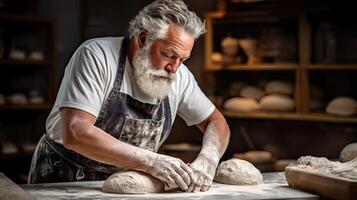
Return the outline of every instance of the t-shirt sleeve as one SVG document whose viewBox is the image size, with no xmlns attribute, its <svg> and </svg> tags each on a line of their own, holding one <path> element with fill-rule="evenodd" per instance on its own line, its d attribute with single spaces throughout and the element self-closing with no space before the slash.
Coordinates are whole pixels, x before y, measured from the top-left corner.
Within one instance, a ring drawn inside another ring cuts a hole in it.
<svg viewBox="0 0 357 200">
<path fill-rule="evenodd" d="M 215 107 L 214 105 L 201 90 L 198 85 L 191 72 L 185 67 L 184 73 L 182 79 L 181 87 L 182 89 L 181 98 L 178 109 L 178 115 L 185 121 L 188 126 L 192 126 L 193 125 L 198 124 L 204 120 L 214 111 Z"/>
<path fill-rule="evenodd" d="M 97 117 L 105 97 L 105 86 L 107 78 L 105 72 L 105 68 L 103 64 L 95 53 L 91 50 L 81 46 L 73 56 L 70 61 L 69 66 L 67 66 L 65 74 L 66 78 L 66 83 L 62 83 L 60 90 L 62 94 L 59 94 L 60 98 L 59 107 L 67 107 L 76 108 L 87 112 Z"/>
</svg>

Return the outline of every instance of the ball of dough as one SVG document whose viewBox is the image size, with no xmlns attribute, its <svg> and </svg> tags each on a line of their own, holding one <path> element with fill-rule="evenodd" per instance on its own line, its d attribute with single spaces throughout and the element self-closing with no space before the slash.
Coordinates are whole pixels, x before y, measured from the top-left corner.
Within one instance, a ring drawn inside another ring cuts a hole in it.
<svg viewBox="0 0 357 200">
<path fill-rule="evenodd" d="M 269 94 L 278 94 L 293 95 L 294 91 L 293 85 L 291 83 L 282 81 L 279 81 L 275 80 L 277 81 L 272 81 L 268 83 L 267 84 L 265 88 L 265 92 Z"/>
<path fill-rule="evenodd" d="M 119 172 L 111 175 L 103 184 L 102 189 L 105 192 L 113 193 L 128 194 L 136 194 L 153 193 L 157 193 L 164 192 L 165 190 L 164 184 L 157 179 L 150 175 L 143 172 L 135 171 L 122 171 L 124 172 Z"/>
<path fill-rule="evenodd" d="M 340 153 L 340 156 L 339 157 L 341 162 L 346 162 L 352 160 L 357 157 L 357 143 L 351 143 L 344 147 Z"/>
<path fill-rule="evenodd" d="M 253 86 L 246 86 L 242 88 L 239 95 L 242 97 L 248 98 L 252 98 L 258 100 L 262 97 L 264 96 L 264 94 L 263 90 L 257 87 Z"/>
<path fill-rule="evenodd" d="M 215 178 L 214 176 L 214 181 L 221 183 L 235 185 L 252 185 L 261 184 L 263 181 L 263 177 L 259 170 L 256 168 L 250 163 L 244 160 L 234 158 L 220 163 L 216 171 Z"/>
<path fill-rule="evenodd" d="M 259 110 L 260 106 L 259 108 L 258 102 L 254 99 L 246 98 L 235 97 L 228 100 L 224 103 L 224 109 L 231 111 L 238 112 L 250 112 L 255 110 Z"/>
<path fill-rule="evenodd" d="M 295 104 L 294 100 L 290 97 L 286 95 L 276 94 L 273 94 L 265 96 L 260 100 L 260 107 L 262 110 L 279 111 L 290 111 L 294 109 L 295 108 Z"/>
<path fill-rule="evenodd" d="M 356 114 L 357 108 L 357 101 L 352 98 L 348 97 L 344 97 L 340 96 L 342 97 L 337 97 L 330 101 L 327 106 L 326 108 L 326 112 L 330 114 L 343 115 L 349 115 Z"/>
</svg>

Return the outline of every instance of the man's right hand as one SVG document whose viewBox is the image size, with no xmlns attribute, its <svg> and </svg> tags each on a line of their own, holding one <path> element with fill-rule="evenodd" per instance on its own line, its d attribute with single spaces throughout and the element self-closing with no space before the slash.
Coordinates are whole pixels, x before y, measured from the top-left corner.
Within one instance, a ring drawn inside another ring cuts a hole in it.
<svg viewBox="0 0 357 200">
<path fill-rule="evenodd" d="M 179 187 L 183 190 L 186 191 L 191 183 L 195 178 L 194 174 L 191 168 L 187 165 L 181 160 L 180 159 L 165 155 L 155 153 L 151 161 L 151 164 L 147 172 L 160 180 L 170 187 Z"/>
</svg>

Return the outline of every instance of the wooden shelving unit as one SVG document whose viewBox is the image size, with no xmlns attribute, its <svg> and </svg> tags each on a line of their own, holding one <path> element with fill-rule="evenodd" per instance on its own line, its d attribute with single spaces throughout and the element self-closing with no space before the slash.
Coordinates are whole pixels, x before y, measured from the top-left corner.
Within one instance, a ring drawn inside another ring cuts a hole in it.
<svg viewBox="0 0 357 200">
<path fill-rule="evenodd" d="M 240 10 L 235 12 L 222 10 L 215 12 L 207 13 L 205 17 L 207 32 L 205 36 L 205 64 L 203 70 L 204 74 L 211 76 L 209 85 L 215 89 L 210 88 L 209 91 L 226 90 L 229 88 L 217 88 L 217 81 L 213 74 L 218 73 L 222 74 L 227 73 L 227 76 L 232 73 L 247 73 L 255 74 L 264 71 L 268 73 L 285 72 L 290 72 L 294 78 L 295 92 L 294 96 L 296 107 L 294 111 L 285 113 L 264 111 L 247 113 L 236 113 L 223 110 L 224 115 L 231 118 L 250 119 L 285 120 L 310 121 L 338 123 L 357 123 L 357 116 L 343 117 L 325 114 L 323 110 L 317 111 L 310 110 L 312 75 L 333 71 L 346 71 L 350 72 L 351 80 L 357 79 L 357 56 L 351 63 L 351 58 L 346 62 L 340 52 L 336 52 L 336 61 L 327 63 L 316 61 L 316 36 L 320 22 L 328 22 L 339 27 L 339 22 L 345 26 L 349 27 L 343 20 L 343 11 L 338 11 L 338 17 L 334 18 L 336 12 L 332 6 L 324 5 L 322 9 L 307 7 L 303 2 L 296 5 L 284 5 L 286 9 L 270 10 Z M 243 35 L 240 30 L 248 29 L 255 33 L 257 32 L 254 26 L 264 26 L 264 24 L 273 24 L 273 26 L 290 27 L 289 31 L 294 32 L 296 36 L 297 57 L 296 61 L 284 63 L 277 62 L 263 63 L 256 63 L 252 65 L 248 65 L 244 63 L 233 63 L 212 61 L 212 55 L 216 52 L 220 52 L 219 44 L 223 34 L 231 33 L 239 40 Z M 340 33 L 335 35 L 337 42 L 342 43 L 337 47 L 342 48 L 346 43 L 343 34 L 352 37 L 354 42 L 357 38 L 350 35 L 352 31 L 357 35 L 357 26 L 351 25 L 354 27 L 346 32 Z M 357 51 L 357 47 L 355 44 L 354 49 L 347 49 L 353 51 Z M 357 85 L 350 84 L 357 91 Z M 348 12 L 347 20 L 349 20 L 348 16 L 351 16 L 351 12 Z M 320 12 L 324 12 L 322 16 L 318 16 Z M 334 80 L 337 81 L 346 81 L 344 80 Z M 332 98 L 333 94 L 328 98 Z"/>
<path fill-rule="evenodd" d="M 0 105 L 0 158 L 4 161 L 15 158 L 26 158 L 27 161 L 32 155 L 32 152 L 20 152 L 8 155 L 2 155 L 1 148 L 3 142 L 9 142 L 21 149 L 23 143 L 36 143 L 45 130 L 45 121 L 54 101 L 55 95 L 57 88 L 57 58 L 56 53 L 57 49 L 55 23 L 53 20 L 44 17 L 29 15 L 0 13 L 0 42 L 2 43 L 3 53 L 0 57 L 0 81 L 2 81 L 0 87 L 0 92 L 5 98 L 5 104 Z M 22 104 L 13 104 L 7 99 L 10 95 L 20 93 L 29 98 L 33 90 L 38 91 L 39 95 L 43 97 L 44 102 L 35 104 L 30 103 Z M 26 52 L 26 57 L 22 59 L 12 59 L 9 52 L 13 49 L 20 49 Z M 43 52 L 44 59 L 40 60 L 34 60 L 27 57 L 34 50 Z"/>
</svg>

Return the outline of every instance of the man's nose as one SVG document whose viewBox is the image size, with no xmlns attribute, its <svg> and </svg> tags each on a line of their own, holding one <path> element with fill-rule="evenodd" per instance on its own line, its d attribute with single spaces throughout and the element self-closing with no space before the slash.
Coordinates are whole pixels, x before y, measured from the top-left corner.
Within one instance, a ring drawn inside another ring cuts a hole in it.
<svg viewBox="0 0 357 200">
<path fill-rule="evenodd" d="M 178 69 L 180 65 L 181 64 L 180 59 L 176 59 L 171 61 L 165 66 L 165 68 L 166 70 L 172 73 L 176 73 L 176 72 Z"/>
</svg>

